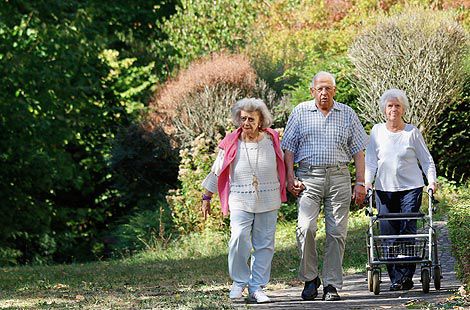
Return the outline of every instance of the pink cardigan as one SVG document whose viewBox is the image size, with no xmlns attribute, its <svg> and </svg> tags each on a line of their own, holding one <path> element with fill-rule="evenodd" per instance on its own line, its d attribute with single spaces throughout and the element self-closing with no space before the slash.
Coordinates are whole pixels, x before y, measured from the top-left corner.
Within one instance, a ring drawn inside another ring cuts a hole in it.
<svg viewBox="0 0 470 310">
<path fill-rule="evenodd" d="M 220 142 L 219 147 L 225 151 L 223 164 L 218 179 L 218 192 L 221 204 L 221 208 L 224 215 L 227 215 L 229 210 L 228 199 L 230 189 L 229 183 L 230 165 L 234 160 L 236 156 L 238 148 L 238 140 L 242 132 L 242 128 L 238 128 L 237 130 L 231 133 L 227 134 L 225 138 Z M 271 135 L 274 146 L 276 157 L 277 170 L 279 175 L 281 200 L 284 203 L 287 199 L 285 182 L 286 184 L 286 172 L 282 152 L 280 147 L 279 134 L 274 130 L 266 127 L 265 132 Z"/>
</svg>

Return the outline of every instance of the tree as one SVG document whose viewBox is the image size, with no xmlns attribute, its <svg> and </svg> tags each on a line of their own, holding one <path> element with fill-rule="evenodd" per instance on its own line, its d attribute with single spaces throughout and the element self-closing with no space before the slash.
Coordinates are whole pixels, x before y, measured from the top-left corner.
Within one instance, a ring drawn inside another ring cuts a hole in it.
<svg viewBox="0 0 470 310">
<path fill-rule="evenodd" d="M 356 39 L 349 51 L 350 58 L 355 67 L 355 76 L 354 83 L 359 90 L 358 105 L 360 116 L 366 121 L 372 123 L 382 122 L 385 116 L 380 112 L 377 102 L 383 92 L 390 88 L 398 88 L 405 91 L 410 102 L 410 108 L 406 111 L 405 120 L 417 126 L 425 137 L 429 137 L 431 129 L 435 127 L 443 110 L 453 103 L 462 90 L 464 72 L 463 60 L 468 48 L 467 35 L 462 27 L 455 21 L 451 13 L 414 8 L 403 14 L 386 18 L 376 26 L 367 30 Z"/>
<path fill-rule="evenodd" d="M 164 35 L 154 29 L 159 18 L 171 11 L 171 1 L 136 1 L 105 5 L 98 1 L 22 1 L 0 2 L 0 72 L 4 78 L 0 86 L 0 214 L 0 263 L 64 261 L 91 259 L 100 254 L 103 244 L 101 237 L 103 231 L 109 230 L 110 225 L 135 206 L 126 203 L 126 192 L 119 192 L 120 179 L 127 176 L 124 165 L 109 167 L 113 141 L 121 128 L 128 128 L 137 117 L 139 108 L 143 106 L 155 81 L 155 71 L 160 72 L 161 62 L 151 56 L 137 57 L 146 52 L 159 55 L 157 48 L 145 46 L 144 40 L 159 41 Z M 123 59 L 109 49 L 122 50 Z M 166 12 L 160 15 L 161 8 Z"/>
</svg>

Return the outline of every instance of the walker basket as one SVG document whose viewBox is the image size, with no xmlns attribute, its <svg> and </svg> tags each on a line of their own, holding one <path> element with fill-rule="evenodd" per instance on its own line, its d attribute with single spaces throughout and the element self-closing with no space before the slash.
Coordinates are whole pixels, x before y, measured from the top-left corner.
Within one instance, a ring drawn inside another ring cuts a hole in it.
<svg viewBox="0 0 470 310">
<path fill-rule="evenodd" d="M 383 239 L 374 241 L 376 256 L 379 260 L 385 261 L 389 260 L 398 261 L 421 260 L 425 258 L 427 246 L 427 239 L 415 240 L 394 240 L 394 241 Z"/>
</svg>

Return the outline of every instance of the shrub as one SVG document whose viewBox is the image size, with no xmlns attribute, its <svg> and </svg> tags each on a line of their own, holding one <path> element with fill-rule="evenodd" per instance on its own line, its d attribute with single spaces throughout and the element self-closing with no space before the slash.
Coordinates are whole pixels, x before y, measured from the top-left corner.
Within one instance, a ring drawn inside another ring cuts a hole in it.
<svg viewBox="0 0 470 310">
<path fill-rule="evenodd" d="M 147 250 L 155 248 L 157 246 L 163 246 L 168 243 L 172 236 L 171 231 L 172 227 L 170 210 L 165 203 L 161 202 L 151 210 L 142 210 L 130 215 L 123 219 L 123 223 L 117 226 L 110 235 L 107 242 L 109 251 L 108 255 L 118 256 L 129 255 L 141 250 Z"/>
<path fill-rule="evenodd" d="M 470 184 L 467 184 L 458 189 L 458 200 L 455 204 L 451 206 L 448 219 L 448 225 L 450 238 L 452 242 L 452 250 L 457 262 L 457 274 L 459 278 L 463 280 L 467 287 L 470 287 L 470 266 L 468 262 L 470 262 L 470 215 Z"/>
<path fill-rule="evenodd" d="M 349 52 L 352 61 L 355 66 L 355 84 L 361 91 L 358 99 L 359 113 L 365 121 L 372 123 L 384 122 L 383 113 L 379 110 L 377 102 L 382 93 L 389 88 L 399 88 L 406 92 L 410 102 L 410 108 L 406 111 L 405 120 L 417 126 L 425 137 L 429 136 L 431 129 L 436 126 L 439 117 L 446 107 L 450 105 L 461 91 L 463 83 L 463 69 L 462 62 L 468 46 L 466 34 L 461 26 L 456 22 L 450 13 L 414 8 L 410 12 L 386 18 L 376 26 L 368 29 L 356 39 Z"/>
<path fill-rule="evenodd" d="M 117 136 L 113 146 L 110 161 L 112 170 L 115 175 L 115 186 L 121 193 L 122 202 L 128 205 L 140 205 L 142 207 L 147 207 L 155 205 L 156 197 L 165 193 L 168 188 L 175 185 L 177 177 L 178 156 L 177 151 L 171 144 L 170 139 L 161 127 L 151 128 L 147 128 L 140 124 L 133 124 L 128 127 L 121 129 Z"/>
<path fill-rule="evenodd" d="M 203 133 L 205 137 L 215 137 L 219 134 L 224 136 L 227 125 L 232 127 L 231 120 L 230 109 L 236 101 L 244 97 L 254 97 L 263 99 L 274 116 L 274 125 L 284 126 L 287 120 L 290 111 L 287 97 L 278 98 L 270 88 L 260 79 L 253 89 L 247 92 L 224 85 L 210 87 L 206 86 L 203 91 L 192 94 L 184 99 L 181 103 L 172 122 L 176 129 L 175 134 L 183 147 L 189 146 L 190 142 Z M 211 141 L 216 144 L 219 141 Z"/>
<path fill-rule="evenodd" d="M 185 234 L 194 231 L 200 231 L 207 227 L 212 229 L 219 230 L 228 227 L 226 222 L 223 217 L 218 199 L 213 198 L 211 203 L 212 215 L 204 222 L 200 209 L 201 205 L 201 195 L 203 191 L 202 182 L 211 169 L 212 164 L 216 157 L 214 150 L 214 141 L 218 141 L 223 137 L 219 135 L 214 139 L 207 138 L 203 135 L 199 135 L 191 144 L 190 148 L 182 149 L 180 152 L 181 162 L 179 168 L 178 179 L 181 183 L 181 187 L 175 190 L 170 191 L 167 199 L 172 211 L 172 217 L 175 225 L 175 229 L 180 233 Z"/>
<path fill-rule="evenodd" d="M 149 104 L 150 112 L 148 116 L 148 120 L 149 124 L 158 124 L 163 123 L 168 133 L 174 134 L 176 130 L 174 122 L 178 114 L 178 118 L 187 111 L 183 107 L 186 103 L 190 106 L 192 105 L 190 101 L 199 93 L 204 93 L 207 89 L 214 90 L 218 89 L 231 92 L 236 91 L 246 93 L 255 87 L 256 81 L 256 73 L 245 56 L 241 55 L 213 54 L 210 57 L 202 58 L 195 61 L 190 65 L 188 69 L 181 70 L 175 78 L 169 80 L 158 88 L 153 99 Z M 180 121 L 186 123 L 191 120 L 192 115 L 184 115 Z M 231 95 L 221 94 L 221 100 L 225 96 L 231 97 Z M 203 94 L 200 102 L 204 102 L 204 94 Z M 202 104 L 201 109 L 205 108 Z M 219 117 L 216 113 L 215 117 Z"/>
<path fill-rule="evenodd" d="M 187 69 L 179 71 L 176 77 L 167 81 L 166 83 L 157 89 L 154 100 L 150 104 L 151 108 L 160 114 L 165 113 L 172 117 L 175 110 L 179 108 L 178 103 L 185 99 L 189 95 L 202 90 L 206 87 L 225 85 L 244 90 L 252 89 L 255 85 L 256 79 L 256 74 L 249 61 L 245 56 L 239 54 L 235 55 L 231 55 L 222 53 L 215 53 L 210 56 L 198 59 L 191 63 Z"/>
<path fill-rule="evenodd" d="M 252 37 L 251 26 L 259 12 L 263 11 L 268 5 L 266 2 L 254 0 L 247 0 L 243 1 L 233 0 L 203 1 L 182 0 L 176 9 L 176 13 L 161 23 L 160 27 L 167 36 L 166 40 L 161 43 L 162 47 L 172 55 L 168 60 L 170 64 L 178 66 L 185 69 L 189 63 L 198 58 L 214 52 L 218 52 L 222 50 L 227 50 L 231 52 L 236 52 L 239 46 L 244 46 Z"/>
<path fill-rule="evenodd" d="M 23 254 L 19 250 L 11 248 L 6 248 L 2 247 L 1 249 L 0 247 L 0 266 L 18 265 L 18 260 L 21 256 Z"/>
<path fill-rule="evenodd" d="M 434 130 L 431 135 L 431 151 L 438 170 L 438 174 L 459 182 L 464 183 L 469 180 L 470 162 L 468 159 L 470 156 L 470 130 L 468 126 L 468 121 L 470 118 L 470 74 L 467 74 L 464 85 L 461 99 L 445 110 L 440 116 L 438 130 Z M 470 72 L 470 57 L 468 57 L 467 62 L 466 73 Z"/>
<path fill-rule="evenodd" d="M 188 69 L 181 71 L 176 78 L 165 83 L 156 94 L 155 99 L 151 104 L 152 111 L 149 117 L 149 123 L 156 123 L 163 120 L 167 126 L 167 131 L 175 135 L 179 145 L 186 147 L 198 136 L 202 134 L 209 138 L 215 137 L 217 133 L 224 135 L 227 123 L 230 118 L 230 107 L 238 100 L 244 97 L 257 97 L 263 99 L 271 110 L 276 113 L 276 124 L 285 122 L 289 111 L 287 106 L 288 97 L 278 98 L 274 92 L 262 80 L 258 80 L 255 72 L 247 58 L 242 55 L 215 54 L 210 57 L 198 60 L 191 64 Z"/>
</svg>

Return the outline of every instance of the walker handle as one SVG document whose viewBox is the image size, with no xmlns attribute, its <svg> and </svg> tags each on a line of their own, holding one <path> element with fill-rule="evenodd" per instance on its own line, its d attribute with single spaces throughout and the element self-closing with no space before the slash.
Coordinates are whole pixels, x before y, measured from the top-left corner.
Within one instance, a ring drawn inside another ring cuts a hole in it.
<svg viewBox="0 0 470 310">
<path fill-rule="evenodd" d="M 428 188 L 427 192 L 429 196 L 429 206 L 428 206 L 433 212 L 434 213 L 436 212 L 436 208 L 434 202 L 435 202 L 433 189 L 432 188 Z"/>
<path fill-rule="evenodd" d="M 373 216 L 373 205 L 372 207 L 373 201 L 372 197 L 373 195 L 373 189 L 371 188 L 370 187 L 367 191 L 367 192 L 365 199 L 367 204 L 368 202 L 368 206 L 365 210 L 366 217 L 367 216 Z"/>
</svg>

